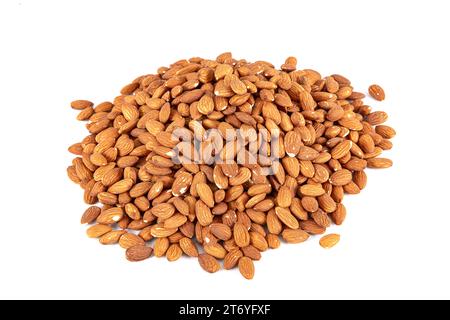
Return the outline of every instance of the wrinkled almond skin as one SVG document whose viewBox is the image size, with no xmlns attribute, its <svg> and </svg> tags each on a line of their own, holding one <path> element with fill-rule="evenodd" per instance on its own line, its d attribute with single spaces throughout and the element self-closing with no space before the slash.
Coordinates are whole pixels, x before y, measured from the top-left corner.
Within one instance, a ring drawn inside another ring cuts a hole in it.
<svg viewBox="0 0 450 320">
<path fill-rule="evenodd" d="M 201 254 L 198 256 L 198 260 L 200 265 L 206 272 L 213 273 L 214 273 L 220 270 L 220 265 L 216 259 L 208 254 Z"/>
<path fill-rule="evenodd" d="M 234 268 L 238 263 L 239 260 L 243 255 L 242 251 L 238 249 L 236 249 L 229 252 L 228 252 L 224 259 L 224 268 L 227 270 Z"/>
<path fill-rule="evenodd" d="M 250 243 L 250 237 L 249 233 L 247 229 L 243 223 L 237 222 L 234 226 L 233 233 L 236 244 L 240 247 L 245 247 L 249 245 Z"/>
<path fill-rule="evenodd" d="M 81 224 L 88 224 L 94 222 L 100 214 L 101 213 L 101 209 L 99 207 L 95 206 L 90 206 L 90 207 L 86 209 L 86 210 L 83 214 L 81 220 Z"/>
<path fill-rule="evenodd" d="M 130 233 L 126 233 L 121 236 L 119 240 L 119 244 L 122 248 L 127 249 L 134 246 L 141 245 L 145 245 L 145 241 L 140 237 L 134 234 Z"/>
<path fill-rule="evenodd" d="M 210 225 L 211 233 L 219 239 L 224 241 L 229 240 L 232 236 L 233 234 L 231 229 L 228 225 L 221 223 L 214 223 Z"/>
<path fill-rule="evenodd" d="M 385 99 L 385 93 L 383 89 L 383 88 L 378 85 L 374 84 L 369 87 L 369 93 L 375 100 L 382 101 Z"/>
<path fill-rule="evenodd" d="M 136 245 L 136 246 L 129 247 L 126 251 L 126 256 L 127 260 L 134 262 L 141 261 L 146 259 L 150 257 L 152 253 L 152 248 L 147 246 L 140 245 Z"/>
<path fill-rule="evenodd" d="M 239 270 L 241 274 L 244 278 L 249 280 L 253 279 L 255 271 L 253 262 L 250 258 L 246 257 L 241 257 L 238 262 Z"/>
<path fill-rule="evenodd" d="M 171 244 L 167 250 L 166 255 L 167 260 L 171 262 L 178 260 L 181 256 L 182 256 L 183 252 L 179 245 L 180 244 Z"/>
<path fill-rule="evenodd" d="M 387 168 L 391 167 L 393 163 L 392 160 L 385 158 L 372 158 L 367 160 L 367 164 L 369 168 Z"/>
<path fill-rule="evenodd" d="M 168 238 L 164 238 L 157 238 L 155 241 L 153 250 L 155 257 L 163 257 L 168 249 L 170 244 Z"/>
<path fill-rule="evenodd" d="M 306 241 L 309 237 L 308 233 L 302 230 L 298 229 L 294 230 L 295 229 L 285 229 L 282 233 L 282 238 L 288 243 L 300 243 Z"/>
<path fill-rule="evenodd" d="M 198 257 L 198 251 L 193 241 L 190 239 L 186 237 L 183 237 L 185 238 L 180 239 L 179 243 L 181 248 L 185 254 L 191 257 Z"/>
<path fill-rule="evenodd" d="M 96 224 L 88 228 L 86 232 L 87 232 L 88 237 L 93 238 L 97 238 L 102 236 L 107 233 L 111 231 L 113 229 L 109 226 L 100 224 Z"/>
<path fill-rule="evenodd" d="M 322 247 L 327 249 L 335 246 L 340 240 L 340 235 L 336 234 L 329 234 L 322 237 L 319 242 Z"/>
<path fill-rule="evenodd" d="M 114 244 L 118 243 L 119 240 L 122 235 L 126 233 L 126 231 L 124 230 L 113 230 L 103 235 L 99 238 L 99 242 L 102 244 L 107 245 Z"/>
</svg>

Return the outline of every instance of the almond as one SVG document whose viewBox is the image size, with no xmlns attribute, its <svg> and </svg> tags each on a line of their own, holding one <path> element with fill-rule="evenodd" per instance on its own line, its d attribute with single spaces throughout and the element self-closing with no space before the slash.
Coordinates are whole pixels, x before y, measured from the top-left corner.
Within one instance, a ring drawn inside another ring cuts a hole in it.
<svg viewBox="0 0 450 320">
<path fill-rule="evenodd" d="M 245 84 L 238 78 L 237 77 L 233 77 L 230 83 L 230 86 L 233 91 L 237 94 L 242 95 L 246 93 L 247 92 L 247 88 Z"/>
<path fill-rule="evenodd" d="M 97 223 L 104 224 L 112 224 L 117 222 L 120 221 L 123 216 L 123 209 L 119 207 L 112 207 L 114 208 L 107 209 L 101 212 L 101 213 L 97 218 Z"/>
<path fill-rule="evenodd" d="M 207 206 L 211 208 L 214 207 L 214 198 L 213 193 L 210 187 L 205 183 L 200 183 L 196 184 L 196 189 L 197 193 L 200 198 Z"/>
<path fill-rule="evenodd" d="M 250 258 L 246 257 L 241 257 L 239 260 L 238 264 L 239 270 L 242 276 L 247 279 L 249 280 L 253 279 L 255 271 L 253 262 Z"/>
<path fill-rule="evenodd" d="M 376 100 L 381 101 L 385 99 L 385 93 L 383 89 L 383 88 L 378 85 L 374 84 L 369 87 L 369 94 Z"/>
<path fill-rule="evenodd" d="M 332 149 L 331 154 L 333 159 L 340 159 L 350 152 L 350 150 L 352 146 L 352 142 L 348 140 L 345 140 L 341 142 Z"/>
<path fill-rule="evenodd" d="M 172 194 L 175 196 L 179 196 L 183 194 L 187 191 L 191 184 L 193 179 L 192 175 L 186 172 L 182 172 L 184 173 L 179 174 L 176 178 L 172 185 Z"/>
<path fill-rule="evenodd" d="M 197 105 L 197 107 L 198 111 L 202 114 L 207 115 L 214 111 L 214 100 L 208 95 L 204 95 L 199 101 Z"/>
<path fill-rule="evenodd" d="M 170 218 L 175 212 L 175 208 L 172 204 L 166 203 L 160 203 L 155 206 L 150 210 L 153 215 L 164 220 Z"/>
<path fill-rule="evenodd" d="M 122 248 L 127 249 L 134 246 L 141 245 L 141 246 L 145 245 L 145 241 L 140 237 L 134 234 L 130 233 L 126 233 L 122 235 L 119 240 L 119 244 Z"/>
<path fill-rule="evenodd" d="M 155 256 L 158 257 L 163 257 L 166 253 L 168 249 L 170 244 L 168 238 L 164 237 L 160 238 L 156 238 L 154 245 L 153 251 Z"/>
<path fill-rule="evenodd" d="M 300 190 L 301 194 L 305 196 L 313 196 L 311 197 L 319 196 L 325 193 L 325 191 L 322 187 L 321 185 L 309 184 L 307 184 L 302 186 L 301 185 Z"/>
<path fill-rule="evenodd" d="M 190 239 L 186 237 L 185 237 L 181 239 L 180 238 L 179 244 L 183 252 L 187 255 L 191 257 L 198 257 L 198 251 L 193 241 Z"/>
<path fill-rule="evenodd" d="M 87 100 L 76 100 L 71 102 L 71 107 L 74 109 L 78 110 L 82 110 L 93 106 L 94 104 L 91 102 Z"/>
<path fill-rule="evenodd" d="M 340 235 L 338 234 L 329 234 L 322 237 L 319 242 L 322 247 L 327 249 L 332 247 L 336 245 L 339 241 L 340 239 Z"/>
<path fill-rule="evenodd" d="M 285 186 L 282 186 L 278 191 L 277 197 L 276 199 L 278 206 L 285 208 L 289 207 L 291 205 L 292 197 L 291 190 Z"/>
<path fill-rule="evenodd" d="M 250 237 L 252 246 L 262 252 L 267 250 L 268 248 L 268 244 L 264 236 L 261 234 L 257 232 L 250 232 Z"/>
<path fill-rule="evenodd" d="M 391 127 L 386 125 L 379 125 L 375 127 L 375 129 L 376 133 L 386 139 L 390 139 L 394 137 L 396 135 L 396 131 Z"/>
<path fill-rule="evenodd" d="M 228 270 L 233 268 L 237 265 L 240 258 L 243 257 L 243 254 L 241 250 L 237 249 L 236 249 L 227 253 L 227 254 L 224 259 L 224 269 Z"/>
<path fill-rule="evenodd" d="M 182 226 L 187 221 L 188 217 L 179 213 L 176 213 L 166 220 L 164 222 L 164 228 L 171 229 L 175 229 Z"/>
<path fill-rule="evenodd" d="M 232 232 L 230 228 L 230 227 L 225 224 L 221 223 L 214 223 L 210 225 L 210 227 L 211 233 L 219 239 L 224 241 L 229 240 L 232 236 Z"/>
<path fill-rule="evenodd" d="M 347 184 L 351 181 L 352 181 L 352 172 L 346 169 L 341 169 L 332 174 L 329 180 L 332 185 L 341 186 L 343 186 Z"/>
<path fill-rule="evenodd" d="M 315 221 L 311 220 L 308 220 L 304 221 L 300 221 L 300 228 L 310 234 L 323 234 L 326 230 L 326 228 L 317 224 Z"/>
<path fill-rule="evenodd" d="M 331 216 L 333 220 L 333 222 L 337 225 L 341 225 L 345 219 L 346 215 L 346 209 L 344 205 L 340 203 L 338 203 L 336 209 L 332 214 Z"/>
<path fill-rule="evenodd" d="M 113 230 L 103 235 L 99 238 L 99 242 L 102 244 L 107 245 L 114 244 L 118 243 L 119 240 L 122 235 L 126 233 L 126 231 L 124 230 Z"/>
<path fill-rule="evenodd" d="M 209 242 L 203 246 L 205 253 L 206 253 L 218 259 L 224 259 L 227 253 L 226 249 L 221 245 L 216 242 Z"/>
<path fill-rule="evenodd" d="M 208 254 L 204 253 L 206 254 L 201 254 L 198 256 L 198 260 L 201 267 L 206 271 L 210 273 L 214 273 L 220 270 L 220 266 L 217 260 L 213 257 Z"/>
<path fill-rule="evenodd" d="M 126 251 L 126 258 L 130 261 L 135 262 L 144 260 L 150 257 L 152 252 L 153 251 L 151 247 L 146 246 L 142 245 L 137 245 L 135 246 L 129 247 Z"/>
<path fill-rule="evenodd" d="M 305 151 L 300 147 L 302 147 L 301 136 L 297 131 L 289 131 L 286 135 L 284 139 L 284 144 L 287 155 L 291 157 L 295 157 L 300 151 L 300 150 Z"/>
<path fill-rule="evenodd" d="M 299 228 L 299 224 L 295 216 L 293 216 L 288 208 L 276 207 L 275 212 L 278 218 L 287 226 L 292 229 L 297 229 Z"/>
<path fill-rule="evenodd" d="M 392 166 L 393 164 L 392 160 L 385 158 L 372 158 L 367 160 L 367 164 L 369 168 L 388 168 Z"/>
<path fill-rule="evenodd" d="M 210 209 L 202 200 L 198 200 L 195 205 L 195 213 L 198 220 L 201 225 L 204 226 L 210 225 L 213 219 L 213 216 Z"/>
<path fill-rule="evenodd" d="M 113 229 L 109 226 L 101 224 L 96 224 L 98 225 L 94 225 L 88 228 L 86 232 L 89 238 L 98 238 L 111 231 Z"/>
<path fill-rule="evenodd" d="M 379 125 L 387 121 L 388 117 L 387 113 L 386 113 L 382 111 L 377 111 L 370 113 L 367 117 L 367 121 L 373 126 Z"/>
<path fill-rule="evenodd" d="M 179 245 L 179 244 L 174 243 L 176 244 L 171 244 L 167 250 L 166 255 L 167 260 L 171 262 L 177 260 L 182 256 L 183 252 Z"/>
<path fill-rule="evenodd" d="M 86 209 L 86 210 L 83 214 L 81 220 L 81 224 L 88 224 L 94 222 L 100 214 L 101 213 L 101 209 L 99 207 L 95 206 L 90 206 L 90 207 Z"/>
<path fill-rule="evenodd" d="M 241 248 L 244 255 L 245 256 L 251 258 L 249 259 L 255 260 L 257 261 L 261 259 L 261 253 L 258 249 L 251 245 L 248 246 L 243 248 Z"/>
<path fill-rule="evenodd" d="M 233 233 L 236 244 L 240 247 L 245 247 L 249 245 L 250 243 L 250 236 L 248 231 L 244 224 L 237 222 L 234 226 Z"/>
<path fill-rule="evenodd" d="M 115 194 L 120 194 L 126 192 L 130 190 L 134 184 L 134 181 L 131 179 L 124 179 L 114 183 L 110 188 L 109 186 L 108 192 Z"/>
<path fill-rule="evenodd" d="M 278 236 L 274 234 L 268 234 L 267 236 L 267 240 L 268 244 L 271 249 L 275 249 L 279 247 L 281 243 L 280 244 L 280 240 Z"/>
<path fill-rule="evenodd" d="M 300 243 L 306 241 L 309 237 L 308 233 L 302 230 L 298 229 L 285 229 L 282 233 L 282 238 L 288 243 Z"/>
</svg>

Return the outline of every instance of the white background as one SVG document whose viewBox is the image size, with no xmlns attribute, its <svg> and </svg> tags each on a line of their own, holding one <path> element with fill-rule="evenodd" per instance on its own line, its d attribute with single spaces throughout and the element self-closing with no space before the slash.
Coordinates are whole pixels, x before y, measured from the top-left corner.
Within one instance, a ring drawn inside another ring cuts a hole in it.
<svg viewBox="0 0 450 320">
<path fill-rule="evenodd" d="M 449 62 L 448 33 L 450 29 L 448 1 L 234 1 L 48 1 L 9 0 L 0 2 L 0 67 L 1 108 L 0 183 L 0 298 L 68 298 L 221 299 L 406 298 L 450 298 L 449 227 L 450 218 L 449 193 Z M 254 281 L 245 281 L 236 270 L 209 274 L 202 271 L 195 259 L 183 259 L 175 263 L 153 258 L 141 263 L 131 263 L 124 259 L 124 251 L 117 246 L 104 247 L 85 236 L 85 227 L 78 224 L 84 208 L 81 190 L 66 177 L 66 168 L 72 159 L 66 148 L 85 136 L 87 131 L 68 105 L 73 99 L 88 99 L 98 103 L 116 97 L 121 87 L 139 75 L 155 72 L 157 67 L 191 56 L 214 58 L 223 51 L 232 51 L 236 58 L 271 61 L 279 66 L 289 54 L 297 56 L 300 68 L 315 68 L 323 74 L 341 73 L 351 79 L 356 89 L 365 93 L 369 84 L 379 83 L 386 89 L 387 99 L 380 104 L 368 99 L 374 109 L 387 111 L 398 134 L 394 140 L 395 148 L 386 155 L 394 160 L 394 168 L 369 172 L 369 185 L 360 195 L 345 197 L 348 217 L 344 226 L 334 229 L 342 235 L 342 241 L 332 250 L 322 250 L 316 237 L 301 245 L 283 245 L 280 249 L 266 252 L 256 266 Z"/>
</svg>

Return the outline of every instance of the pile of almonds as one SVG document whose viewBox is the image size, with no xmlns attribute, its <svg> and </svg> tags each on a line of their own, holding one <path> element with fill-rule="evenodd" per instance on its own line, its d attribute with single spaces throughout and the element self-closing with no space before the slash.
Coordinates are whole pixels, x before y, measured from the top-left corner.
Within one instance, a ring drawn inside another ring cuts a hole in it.
<svg viewBox="0 0 450 320">
<path fill-rule="evenodd" d="M 322 78 L 318 72 L 310 69 L 297 70 L 297 60 L 289 56 L 279 70 L 266 61 L 249 62 L 234 59 L 230 53 L 223 53 L 214 60 L 195 58 L 179 61 L 168 67 L 160 67 L 155 74 L 141 76 L 124 87 L 114 101 L 96 105 L 84 99 L 71 102 L 72 109 L 80 110 L 76 119 L 87 122 L 88 136 L 68 149 L 77 156 L 67 170 L 69 178 L 84 189 L 84 201 L 91 206 L 82 214 L 81 223 L 93 224 L 86 230 L 88 235 L 106 245 L 117 243 L 126 250 L 126 257 L 131 261 L 140 261 L 152 255 L 174 261 L 185 255 L 198 258 L 201 267 L 209 272 L 238 267 L 244 278 L 251 279 L 254 275 L 254 261 L 261 259 L 261 252 L 279 247 L 281 240 L 290 243 L 301 243 L 312 235 L 324 234 L 331 223 L 341 225 L 347 214 L 342 202 L 345 194 L 358 194 L 367 184 L 366 168 L 386 168 L 392 166 L 392 160 L 380 157 L 383 150 L 391 149 L 395 130 L 383 124 L 388 118 L 385 112 L 374 110 L 363 102 L 364 94 L 354 91 L 349 80 L 337 74 Z M 331 247 L 339 241 L 339 235 L 331 234 L 319 240 L 322 247 Z M 376 100 L 383 100 L 385 96 L 381 86 L 373 85 L 368 91 Z M 257 153 L 246 149 L 251 143 L 257 145 Z M 208 156 L 198 157 L 199 152 Z"/>
</svg>

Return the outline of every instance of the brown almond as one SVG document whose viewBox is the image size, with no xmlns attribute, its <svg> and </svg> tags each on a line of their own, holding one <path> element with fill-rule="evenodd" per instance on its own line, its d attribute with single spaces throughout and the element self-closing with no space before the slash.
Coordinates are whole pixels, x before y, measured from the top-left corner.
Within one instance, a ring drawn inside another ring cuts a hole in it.
<svg viewBox="0 0 450 320">
<path fill-rule="evenodd" d="M 233 268 L 237 265 L 240 258 L 243 257 L 243 254 L 241 250 L 237 249 L 236 249 L 227 253 L 227 254 L 224 259 L 224 269 L 229 270 Z"/>
<path fill-rule="evenodd" d="M 175 243 L 173 244 L 171 244 L 167 250 L 166 255 L 167 260 L 171 262 L 178 260 L 181 256 L 182 256 L 183 252 L 179 245 L 180 244 Z"/>
<path fill-rule="evenodd" d="M 375 169 L 382 168 L 388 168 L 392 166 L 393 164 L 392 160 L 385 158 L 370 158 L 372 159 L 367 159 L 367 166 L 370 168 L 377 168 Z"/>
<path fill-rule="evenodd" d="M 367 121 L 373 126 L 379 125 L 387 121 L 388 117 L 387 113 L 382 111 L 377 111 L 370 113 L 367 117 Z"/>
<path fill-rule="evenodd" d="M 332 213 L 331 217 L 333 221 L 336 225 L 341 225 L 345 219 L 346 217 L 346 209 L 344 205 L 340 203 L 338 203 L 335 211 Z"/>
<path fill-rule="evenodd" d="M 200 198 L 207 206 L 211 208 L 214 207 L 215 201 L 214 203 L 214 198 L 213 193 L 210 187 L 205 183 L 197 183 L 196 185 L 196 189 L 197 193 Z"/>
<path fill-rule="evenodd" d="M 341 186 L 343 186 L 347 184 L 351 181 L 352 181 L 352 172 L 346 169 L 342 169 L 335 172 L 331 175 L 329 180 L 332 185 Z"/>
<path fill-rule="evenodd" d="M 141 245 L 137 245 L 135 246 L 129 247 L 126 251 L 126 256 L 127 260 L 134 262 L 141 261 L 146 259 L 150 257 L 152 253 L 152 248 L 147 246 Z"/>
<path fill-rule="evenodd" d="M 97 218 L 96 221 L 101 224 L 112 224 L 117 222 L 121 220 L 123 216 L 124 213 L 122 208 L 118 207 L 114 207 L 109 209 L 103 210 Z"/>
<path fill-rule="evenodd" d="M 101 224 L 97 224 L 88 228 L 86 232 L 89 238 L 98 238 L 111 231 L 112 229 L 110 226 Z"/>
<path fill-rule="evenodd" d="M 231 88 L 236 94 L 241 95 L 245 94 L 247 91 L 247 87 L 239 78 L 235 77 L 233 77 L 230 83 L 230 86 Z"/>
<path fill-rule="evenodd" d="M 103 235 L 99 238 L 99 242 L 104 245 L 116 244 L 119 240 L 122 235 L 126 233 L 126 231 L 124 230 L 113 230 Z"/>
<path fill-rule="evenodd" d="M 119 244 L 122 248 L 127 249 L 131 247 L 139 245 L 143 246 L 145 245 L 145 241 L 140 237 L 132 233 L 126 233 L 122 235 L 119 240 Z"/>
<path fill-rule="evenodd" d="M 342 158 L 349 153 L 352 146 L 352 142 L 349 140 L 344 140 L 334 147 L 331 152 L 331 155 L 333 159 L 340 159 Z"/>
<path fill-rule="evenodd" d="M 82 110 L 93 106 L 94 104 L 91 102 L 87 100 L 76 100 L 71 102 L 71 107 L 76 110 Z"/>
<path fill-rule="evenodd" d="M 291 191 L 288 187 L 284 186 L 282 186 L 278 191 L 278 193 L 276 199 L 278 206 L 285 208 L 289 207 L 291 205 L 292 197 Z"/>
<path fill-rule="evenodd" d="M 185 238 L 180 239 L 179 244 L 183 252 L 187 255 L 191 257 L 198 257 L 198 252 L 197 248 L 192 240 L 186 237 L 183 237 Z"/>
<path fill-rule="evenodd" d="M 309 237 L 308 233 L 300 229 L 285 229 L 281 234 L 283 239 L 288 243 L 300 243 L 306 241 Z"/>
<path fill-rule="evenodd" d="M 232 236 L 232 232 L 229 226 L 225 224 L 221 223 L 214 223 L 210 225 L 210 227 L 211 233 L 219 239 L 224 241 L 229 240 Z"/>
<path fill-rule="evenodd" d="M 206 254 L 201 254 L 198 256 L 198 260 L 201 267 L 206 271 L 210 273 L 214 273 L 220 270 L 220 265 L 216 259 L 210 255 L 205 253 Z"/>
<path fill-rule="evenodd" d="M 338 234 L 329 234 L 322 237 L 319 242 L 322 247 L 327 249 L 333 247 L 338 243 L 340 239 L 340 235 Z"/>
<path fill-rule="evenodd" d="M 297 229 L 299 228 L 299 224 L 297 219 L 293 216 L 288 208 L 276 207 L 275 212 L 278 218 L 287 226 L 292 229 Z"/>
<path fill-rule="evenodd" d="M 375 100 L 379 101 L 383 101 L 385 98 L 385 93 L 383 89 L 383 88 L 378 85 L 374 84 L 369 87 L 369 93 Z"/>
<path fill-rule="evenodd" d="M 385 125 L 379 125 L 375 127 L 375 129 L 376 133 L 380 135 L 385 139 L 389 139 L 393 138 L 396 134 L 396 132 L 392 127 Z"/>
<path fill-rule="evenodd" d="M 267 242 L 269 246 L 269 248 L 274 249 L 278 248 L 279 247 L 281 243 L 279 237 L 277 235 L 273 234 L 268 234 L 267 237 Z"/>
<path fill-rule="evenodd" d="M 247 229 L 244 225 L 244 224 L 239 222 L 234 225 L 233 232 L 234 239 L 236 243 L 239 247 L 245 247 L 249 245 L 250 243 L 250 237 L 249 233 Z"/>
<path fill-rule="evenodd" d="M 154 245 L 153 251 L 155 256 L 158 257 L 163 257 L 166 253 L 169 247 L 170 243 L 168 239 L 169 238 L 163 237 L 159 238 L 156 238 Z"/>
<path fill-rule="evenodd" d="M 249 280 L 253 279 L 255 271 L 253 262 L 250 258 L 246 257 L 241 257 L 239 260 L 238 264 L 239 270 L 242 276 L 247 279 Z"/>
<path fill-rule="evenodd" d="M 204 95 L 199 101 L 197 105 L 197 107 L 198 111 L 202 114 L 207 115 L 214 111 L 214 100 L 208 95 Z"/>
<path fill-rule="evenodd" d="M 304 221 L 300 221 L 300 228 L 306 232 L 310 234 L 323 234 L 326 230 L 327 229 L 322 226 L 319 226 L 315 221 L 311 220 L 308 220 Z"/>
<path fill-rule="evenodd" d="M 188 218 L 184 215 L 179 213 L 176 213 L 166 220 L 164 222 L 164 228 L 171 229 L 175 229 L 180 227 L 186 222 Z"/>
<path fill-rule="evenodd" d="M 202 226 L 207 226 L 212 223 L 213 217 L 213 216 L 210 209 L 202 200 L 198 200 L 195 204 L 195 213 L 197 218 L 199 222 Z"/>
<path fill-rule="evenodd" d="M 126 178 L 115 183 L 110 187 L 108 188 L 108 192 L 115 194 L 120 194 L 126 192 L 130 190 L 134 184 L 134 181 L 131 179 Z"/>
<path fill-rule="evenodd" d="M 311 184 L 301 185 L 300 190 L 301 194 L 305 196 L 311 196 L 313 197 L 320 196 L 325 193 L 325 191 L 322 187 L 321 185 L 320 185 Z"/>
<path fill-rule="evenodd" d="M 99 207 L 95 206 L 90 206 L 90 207 L 86 209 L 81 218 L 81 224 L 88 224 L 94 222 L 100 214 L 101 213 L 101 209 Z"/>
<path fill-rule="evenodd" d="M 172 204 L 168 203 L 162 203 L 158 204 L 152 208 L 150 210 L 153 215 L 157 217 L 165 220 L 171 217 L 175 212 L 175 208 Z"/>
</svg>

